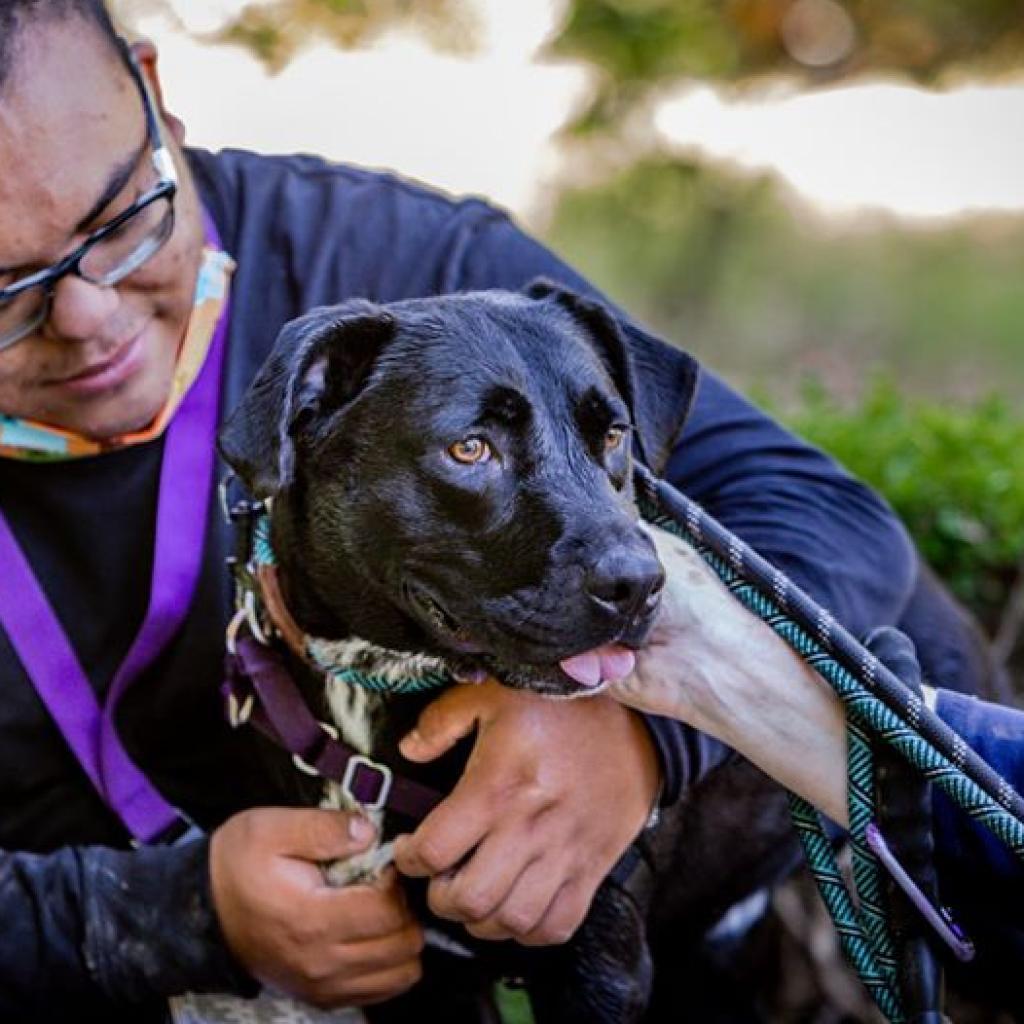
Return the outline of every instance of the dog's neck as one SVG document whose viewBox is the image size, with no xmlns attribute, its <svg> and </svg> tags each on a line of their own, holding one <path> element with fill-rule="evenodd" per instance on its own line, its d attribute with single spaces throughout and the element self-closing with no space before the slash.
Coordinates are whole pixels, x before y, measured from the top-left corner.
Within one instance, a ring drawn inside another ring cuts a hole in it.
<svg viewBox="0 0 1024 1024">
<path fill-rule="evenodd" d="M 314 582 L 302 568 L 303 560 L 291 557 L 298 550 L 288 529 L 271 531 L 268 519 L 258 524 L 254 545 L 261 601 L 276 632 L 282 637 L 296 659 L 306 684 L 304 688 L 320 714 L 325 709 L 333 725 L 339 729 L 345 742 L 367 755 L 378 750 L 385 703 L 390 698 L 434 690 L 451 682 L 451 675 L 443 659 L 420 653 L 393 649 L 353 634 L 318 598 Z M 274 516 L 276 521 L 281 508 L 275 507 Z"/>
<path fill-rule="evenodd" d="M 332 551 L 328 575 L 324 566 L 311 562 L 310 553 L 315 547 L 309 539 L 309 529 L 301 494 L 289 494 L 274 500 L 271 533 L 274 556 L 277 562 L 282 595 L 291 614 L 304 633 L 330 641 L 343 641 L 355 636 L 384 649 L 402 652 L 418 650 L 422 646 L 411 632 L 407 616 L 383 598 L 337 547 Z"/>
</svg>

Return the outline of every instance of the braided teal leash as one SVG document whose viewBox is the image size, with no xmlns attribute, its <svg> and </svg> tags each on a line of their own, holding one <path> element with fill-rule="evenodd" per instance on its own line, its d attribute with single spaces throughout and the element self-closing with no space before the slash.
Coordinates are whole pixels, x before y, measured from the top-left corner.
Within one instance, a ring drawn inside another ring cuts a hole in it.
<svg viewBox="0 0 1024 1024">
<path fill-rule="evenodd" d="M 851 845 L 857 901 L 851 896 L 840 873 L 835 853 L 817 810 L 806 801 L 790 793 L 789 800 L 791 816 L 807 860 L 823 900 L 833 920 L 844 955 L 879 1008 L 891 1024 L 903 1024 L 904 1018 L 896 975 L 896 959 L 881 896 L 881 868 L 866 841 L 866 826 L 872 817 L 874 778 L 870 744 L 864 730 L 854 718 L 848 726 L 850 776 L 849 795 Z M 754 612 L 819 672 L 831 662 L 814 639 L 789 618 L 780 608 L 703 543 L 696 548 L 745 607 Z M 689 539 L 674 520 L 653 512 L 647 518 L 683 539 Z"/>
<path fill-rule="evenodd" d="M 874 782 L 870 737 L 875 736 L 895 747 L 902 756 L 1009 847 L 1017 857 L 1024 859 L 1024 800 L 880 663 L 802 591 L 683 495 L 638 466 L 637 487 L 642 516 L 691 544 L 743 605 L 764 621 L 828 682 L 846 706 L 848 722 L 850 827 L 857 904 L 845 886 L 818 813 L 801 798 L 790 796 L 792 817 L 823 899 L 835 922 L 843 952 L 888 1020 L 898 1024 L 905 1021 L 897 982 L 894 947 L 886 925 L 879 864 L 867 845 L 865 831 L 872 814 Z"/>
<path fill-rule="evenodd" d="M 849 767 L 848 799 L 849 829 L 854 884 L 858 895 L 860 924 L 875 952 L 878 964 L 889 986 L 898 992 L 898 961 L 894 943 L 889 931 L 887 909 L 884 894 L 882 870 L 877 858 L 866 843 L 867 826 L 874 820 L 874 754 L 870 737 L 860 724 L 851 719 L 847 723 L 848 759 Z"/>
</svg>

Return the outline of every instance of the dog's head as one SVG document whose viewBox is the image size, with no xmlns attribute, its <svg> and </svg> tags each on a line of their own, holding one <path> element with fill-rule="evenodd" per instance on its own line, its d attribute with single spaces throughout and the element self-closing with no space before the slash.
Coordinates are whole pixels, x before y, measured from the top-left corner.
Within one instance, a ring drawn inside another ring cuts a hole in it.
<svg viewBox="0 0 1024 1024">
<path fill-rule="evenodd" d="M 633 408 L 644 359 L 655 362 L 653 343 L 627 346 L 620 323 L 603 307 L 547 282 L 536 282 L 526 293 L 484 292 L 405 301 L 384 306 L 358 301 L 316 310 L 284 327 L 270 358 L 220 436 L 222 455 L 257 496 L 274 498 L 273 538 L 292 612 L 307 631 L 327 638 L 355 634 L 380 646 L 440 654 L 460 672 L 487 671 L 508 684 L 565 696 L 592 689 L 613 660 L 644 640 L 657 608 L 663 575 L 652 544 L 638 523 L 632 492 L 633 447 L 655 464 L 679 431 L 692 385 L 692 364 L 684 358 Z"/>
</svg>

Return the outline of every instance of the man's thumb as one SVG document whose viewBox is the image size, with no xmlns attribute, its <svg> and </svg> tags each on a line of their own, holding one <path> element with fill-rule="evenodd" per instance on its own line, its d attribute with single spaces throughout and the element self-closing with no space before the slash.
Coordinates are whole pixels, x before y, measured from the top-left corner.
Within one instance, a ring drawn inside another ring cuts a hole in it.
<svg viewBox="0 0 1024 1024">
<path fill-rule="evenodd" d="M 415 728 L 403 738 L 399 745 L 400 753 L 411 762 L 426 762 L 436 759 L 473 731 L 477 724 L 477 717 L 471 706 L 459 699 L 461 691 L 457 688 L 447 692 L 432 703 L 422 712 Z"/>
<path fill-rule="evenodd" d="M 376 834 L 376 828 L 370 820 L 358 813 L 316 809 L 310 809 L 299 812 L 301 819 L 295 818 L 289 839 L 289 855 L 312 861 L 326 861 L 346 857 L 366 849 L 372 842 Z"/>
</svg>

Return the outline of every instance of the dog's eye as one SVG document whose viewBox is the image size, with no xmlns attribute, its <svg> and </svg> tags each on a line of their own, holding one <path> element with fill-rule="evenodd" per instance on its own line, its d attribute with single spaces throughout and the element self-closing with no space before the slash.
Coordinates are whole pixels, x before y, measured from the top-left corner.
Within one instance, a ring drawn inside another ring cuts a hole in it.
<svg viewBox="0 0 1024 1024">
<path fill-rule="evenodd" d="M 448 453 L 455 461 L 465 464 L 475 464 L 488 461 L 492 456 L 493 452 L 488 442 L 477 436 L 469 436 L 449 446 Z"/>
<path fill-rule="evenodd" d="M 616 425 L 609 428 L 605 435 L 604 442 L 604 448 L 606 453 L 610 453 L 618 449 L 622 444 L 626 435 L 626 428 L 621 426 Z"/>
</svg>

